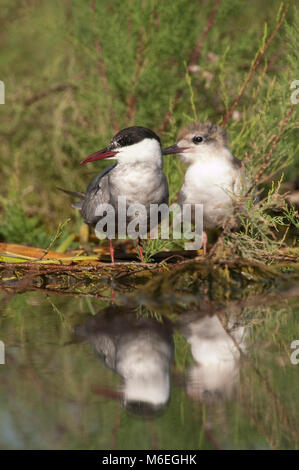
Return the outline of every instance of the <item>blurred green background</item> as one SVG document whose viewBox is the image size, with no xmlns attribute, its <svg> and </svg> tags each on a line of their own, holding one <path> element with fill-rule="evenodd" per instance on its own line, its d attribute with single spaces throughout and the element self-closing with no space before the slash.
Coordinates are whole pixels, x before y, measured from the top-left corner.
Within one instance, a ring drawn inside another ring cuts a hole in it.
<svg viewBox="0 0 299 470">
<path fill-rule="evenodd" d="M 1 168 L 0 205 L 0 236 L 2 240 L 46 247 L 60 222 L 72 217 L 65 234 L 78 231 L 81 218 L 70 206 L 69 198 L 56 190 L 56 186 L 82 191 L 105 163 L 79 167 L 79 161 L 107 143 L 118 129 L 132 125 L 147 126 L 158 132 L 164 145 L 173 144 L 179 127 L 194 119 L 208 119 L 219 124 L 239 92 L 257 55 L 275 29 L 285 7 L 280 1 L 253 0 L 250 4 L 239 0 L 206 1 L 170 0 L 115 1 L 50 0 L 1 0 L 0 17 L 0 78 L 6 86 L 5 105 L 0 105 L 0 160 Z M 240 159 L 247 158 L 246 163 L 254 174 L 258 169 L 290 107 L 291 82 L 299 78 L 298 63 L 299 15 L 291 1 L 286 18 L 260 63 L 227 126 L 231 139 L 232 152 Z M 298 132 L 298 109 L 296 105 L 273 155 L 268 171 L 269 175 L 289 159 L 289 166 L 275 174 L 276 179 L 284 172 L 286 181 L 292 183 L 299 171 Z M 176 157 L 165 157 L 165 170 L 169 179 L 171 199 L 177 193 L 183 178 L 183 169 Z M 215 8 L 214 24 L 209 28 L 209 19 Z M 201 52 L 195 55 L 199 44 Z"/>
<path fill-rule="evenodd" d="M 57 243 L 67 240 L 70 234 L 79 232 L 82 220 L 70 203 L 70 198 L 57 190 L 56 185 L 71 190 L 84 191 L 88 183 L 107 163 L 80 166 L 79 162 L 86 156 L 107 144 L 117 130 L 132 125 L 148 126 L 160 135 L 163 145 L 173 145 L 180 127 L 195 119 L 221 122 L 238 95 L 258 55 L 278 26 L 287 5 L 277 0 L 138 0 L 0 0 L 0 78 L 6 85 L 5 105 L 0 105 L 0 241 L 48 247 L 59 225 L 70 219 Z M 90 315 L 106 306 L 103 300 L 51 295 L 48 290 L 47 296 L 38 292 L 26 293 L 5 298 L 1 319 L 1 337 L 7 348 L 7 360 L 14 366 L 2 369 L 0 407 L 0 448 L 214 448 L 216 443 L 202 431 L 212 423 L 214 435 L 222 448 L 298 448 L 298 438 L 295 430 L 298 415 L 297 372 L 289 359 L 291 342 L 295 339 L 298 303 L 282 301 L 270 307 L 264 305 L 240 310 L 236 318 L 252 331 L 248 343 L 248 358 L 240 365 L 241 383 L 237 398 L 215 409 L 191 401 L 185 391 L 179 374 L 174 374 L 170 407 L 154 422 L 137 420 L 128 415 L 118 402 L 106 399 L 93 392 L 94 387 L 118 388 L 122 380 L 101 364 L 88 343 L 76 343 L 71 333 L 74 325 L 84 323 L 83 315 L 90 310 Z M 291 1 L 284 21 L 264 54 L 227 126 L 234 155 L 243 160 L 252 176 L 257 173 L 277 135 L 281 134 L 261 183 L 268 188 L 284 174 L 281 190 L 290 189 L 299 173 L 298 104 L 282 128 L 291 107 L 291 83 L 299 77 L 299 13 Z M 166 156 L 165 165 L 172 200 L 183 181 L 184 169 L 176 156 Z M 174 282 L 183 287 L 179 302 L 186 301 L 186 284 L 195 291 L 193 301 L 198 302 L 195 277 L 179 275 L 171 283 L 171 315 L 182 311 L 175 303 Z M 175 372 L 182 374 L 187 370 L 188 344 L 177 335 L 176 342 Z M 247 291 L 232 278 L 240 297 L 257 294 L 250 283 Z M 261 227 L 261 215 L 271 206 L 270 202 L 264 210 L 247 209 L 256 213 L 251 220 Z M 228 297 L 218 277 L 217 286 L 223 299 Z M 158 297 L 155 290 L 154 301 L 162 308 L 165 297 Z M 247 237 L 252 238 L 251 253 L 257 244 L 251 231 Z M 276 283 L 267 281 L 267 288 L 276 289 Z M 215 284 L 207 277 L 212 294 Z M 10 272 L 6 279 L 14 286 Z M 124 283 L 122 292 L 130 288 Z"/>
</svg>

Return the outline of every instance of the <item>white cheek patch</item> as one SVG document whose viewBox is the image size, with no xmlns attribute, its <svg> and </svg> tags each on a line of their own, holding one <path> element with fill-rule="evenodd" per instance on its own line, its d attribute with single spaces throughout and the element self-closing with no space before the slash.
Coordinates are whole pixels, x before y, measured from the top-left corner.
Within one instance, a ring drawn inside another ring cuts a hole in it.
<svg viewBox="0 0 299 470">
<path fill-rule="evenodd" d="M 133 162 L 154 160 L 161 159 L 162 155 L 161 154 L 161 148 L 159 142 L 155 139 L 151 139 L 147 138 L 135 144 L 125 147 L 120 148 L 118 153 L 118 157 L 120 162 L 133 163 Z"/>
<path fill-rule="evenodd" d="M 191 142 L 191 137 L 189 140 L 183 139 L 178 142 L 178 146 L 183 148 L 187 148 L 187 150 L 181 153 L 180 157 L 183 162 L 190 163 L 194 163 L 200 160 L 205 160 L 213 158 L 215 153 L 214 149 L 211 149 L 211 147 L 205 143 L 201 143 L 197 145 Z"/>
<path fill-rule="evenodd" d="M 188 163 L 195 163 L 201 159 L 201 157 L 205 158 L 206 157 L 206 153 L 205 153 L 203 148 L 202 150 L 201 148 L 202 152 L 199 152 L 200 149 L 196 148 L 194 147 L 190 147 L 189 149 L 184 152 L 180 154 L 180 158 L 183 162 Z"/>
<path fill-rule="evenodd" d="M 189 151 L 187 151 L 183 153 L 179 154 L 181 161 L 185 163 L 195 163 L 197 159 L 195 155 L 188 150 Z"/>
<path fill-rule="evenodd" d="M 201 165 L 207 165 L 207 169 L 210 166 L 209 170 L 212 171 L 216 170 L 217 173 L 223 173 L 223 168 L 228 166 L 228 164 L 231 160 L 231 154 L 229 150 L 224 148 L 220 151 L 213 146 L 202 143 L 197 146 L 190 147 L 186 152 L 180 154 L 181 159 L 186 162 L 193 163 L 197 163 Z M 201 166 L 201 170 L 203 167 Z"/>
</svg>

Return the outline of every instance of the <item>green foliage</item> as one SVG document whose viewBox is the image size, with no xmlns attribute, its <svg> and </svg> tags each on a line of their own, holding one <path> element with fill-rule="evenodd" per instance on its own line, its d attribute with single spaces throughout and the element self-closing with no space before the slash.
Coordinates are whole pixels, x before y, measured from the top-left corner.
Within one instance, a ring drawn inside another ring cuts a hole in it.
<svg viewBox="0 0 299 470">
<path fill-rule="evenodd" d="M 153 261 L 152 257 L 156 254 L 164 250 L 165 249 L 173 249 L 174 243 L 172 240 L 168 240 L 154 239 L 153 240 L 149 240 L 144 243 L 144 251 L 143 253 L 145 262 L 149 262 Z"/>
<path fill-rule="evenodd" d="M 290 227 L 298 228 L 298 213 L 295 208 L 289 205 L 280 193 L 282 178 L 276 184 L 272 181 L 272 185 L 265 196 L 258 201 L 255 200 L 256 196 L 255 191 L 250 199 L 245 200 L 241 198 L 237 203 L 236 214 L 229 222 L 230 225 L 224 233 L 223 239 L 226 246 L 231 252 L 247 259 L 266 260 L 269 255 L 271 261 L 275 261 L 277 252 L 281 248 L 284 243 Z M 230 231 L 231 227 L 235 227 L 240 225 L 241 230 L 235 231 Z"/>
<path fill-rule="evenodd" d="M 44 227 L 40 226 L 40 219 L 38 216 L 28 217 L 23 208 L 17 203 L 13 204 L 7 204 L 5 207 L 5 214 L 0 223 L 0 238 L 5 241 L 9 241 L 10 243 L 25 244 L 46 248 L 50 242 L 50 237 L 45 231 Z"/>
<path fill-rule="evenodd" d="M 29 217 L 19 202 L 16 199 L 14 203 L 4 203 L 4 212 L 2 215 L 0 225 L 0 240 L 12 243 L 27 245 L 31 245 L 36 247 L 45 248 L 48 250 L 57 248 L 60 252 L 66 242 L 68 247 L 72 246 L 73 234 L 70 235 L 68 230 L 66 230 L 66 226 L 71 219 L 59 224 L 54 234 L 50 236 L 41 220 L 40 216 L 33 216 Z M 58 242 L 62 243 L 59 246 Z"/>
</svg>

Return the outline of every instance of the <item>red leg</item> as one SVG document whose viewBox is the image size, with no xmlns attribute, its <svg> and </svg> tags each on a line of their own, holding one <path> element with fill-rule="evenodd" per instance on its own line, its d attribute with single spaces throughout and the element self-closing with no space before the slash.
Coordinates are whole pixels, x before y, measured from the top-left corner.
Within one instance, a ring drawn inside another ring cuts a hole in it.
<svg viewBox="0 0 299 470">
<path fill-rule="evenodd" d="M 138 238 L 138 247 L 139 255 L 142 263 L 143 261 L 144 263 L 144 258 L 142 248 L 142 243 L 140 238 Z"/>
<path fill-rule="evenodd" d="M 203 254 L 206 255 L 207 251 L 207 247 L 208 237 L 206 232 L 204 230 L 202 235 L 203 245 Z"/>
<path fill-rule="evenodd" d="M 113 245 L 112 240 L 109 240 L 109 246 L 110 252 L 111 262 L 113 263 L 115 262 L 114 255 L 114 249 Z"/>
<path fill-rule="evenodd" d="M 114 304 L 115 300 L 115 292 L 113 288 L 111 288 L 111 303 Z"/>
</svg>

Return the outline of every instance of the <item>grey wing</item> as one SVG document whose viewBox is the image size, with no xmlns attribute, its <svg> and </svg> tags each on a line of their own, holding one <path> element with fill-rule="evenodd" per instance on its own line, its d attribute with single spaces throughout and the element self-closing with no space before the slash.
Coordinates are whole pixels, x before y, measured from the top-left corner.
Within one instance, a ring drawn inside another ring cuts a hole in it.
<svg viewBox="0 0 299 470">
<path fill-rule="evenodd" d="M 186 195 L 184 191 L 184 186 L 183 186 L 180 191 L 178 197 L 178 203 L 180 206 L 184 206 L 182 205 L 185 204 L 186 200 Z"/>
<path fill-rule="evenodd" d="M 106 168 L 100 173 L 91 181 L 87 187 L 86 191 L 86 195 L 89 192 L 100 189 L 99 188 L 100 182 L 103 177 L 107 175 L 110 171 L 116 167 L 117 163 L 114 164 Z"/>
<path fill-rule="evenodd" d="M 115 168 L 117 164 L 115 164 L 107 168 L 93 179 L 88 186 L 83 200 L 80 207 L 82 216 L 86 224 L 91 225 L 96 225 L 100 217 L 96 215 L 96 209 L 100 204 L 109 203 L 110 199 L 108 176 L 109 172 Z"/>
</svg>

